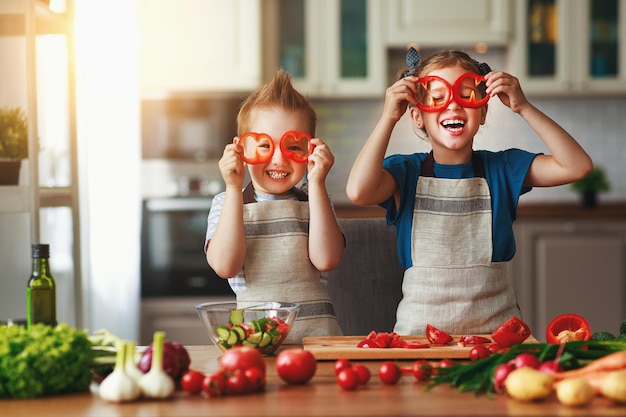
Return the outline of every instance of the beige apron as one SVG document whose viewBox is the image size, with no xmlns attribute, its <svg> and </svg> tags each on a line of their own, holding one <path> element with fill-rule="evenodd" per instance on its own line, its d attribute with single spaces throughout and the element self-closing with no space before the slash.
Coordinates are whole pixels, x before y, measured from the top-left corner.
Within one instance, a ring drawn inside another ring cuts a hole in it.
<svg viewBox="0 0 626 417">
<path fill-rule="evenodd" d="M 490 333 L 500 324 L 514 315 L 519 316 L 512 281 L 507 273 L 507 263 L 492 263 L 492 217 L 489 188 L 485 179 L 478 177 L 466 179 L 440 179 L 427 172 L 434 165 L 432 161 L 424 167 L 417 183 L 412 228 L 412 267 L 405 271 L 403 283 L 403 297 L 397 309 L 397 320 L 394 330 L 400 334 L 424 334 L 426 325 L 430 324 L 451 334 L 471 334 Z M 482 162 L 476 153 L 474 160 L 475 170 L 482 174 Z"/>
<path fill-rule="evenodd" d="M 301 344 L 303 336 L 325 336 L 342 335 L 326 286 L 320 279 L 320 272 L 311 264 L 308 254 L 309 207 L 307 201 L 279 200 L 259 203 L 253 202 L 244 205 L 244 221 L 246 240 L 246 252 L 244 267 L 247 289 L 237 294 L 237 300 L 244 302 L 261 302 L 274 301 L 300 303 L 300 308 L 295 323 L 284 344 Z"/>
</svg>

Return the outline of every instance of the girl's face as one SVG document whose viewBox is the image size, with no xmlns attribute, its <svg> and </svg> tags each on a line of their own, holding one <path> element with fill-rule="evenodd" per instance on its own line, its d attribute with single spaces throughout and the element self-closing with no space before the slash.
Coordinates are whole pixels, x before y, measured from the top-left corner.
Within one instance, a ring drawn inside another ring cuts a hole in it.
<svg viewBox="0 0 626 417">
<path fill-rule="evenodd" d="M 410 114 L 417 128 L 426 130 L 430 140 L 435 154 L 439 153 L 438 163 L 457 163 L 469 161 L 472 149 L 473 139 L 479 128 L 484 123 L 488 105 L 475 109 L 462 107 L 456 100 L 451 100 L 447 107 L 438 112 L 424 112 L 412 107 Z M 434 75 L 442 78 L 452 85 L 462 75 L 469 71 L 458 66 L 433 70 L 425 75 Z M 446 161 L 445 155 L 456 155 L 451 160 Z M 461 162 L 457 156 L 461 156 Z"/>
<path fill-rule="evenodd" d="M 270 136 L 274 144 L 274 154 L 268 162 L 256 165 L 248 164 L 248 170 L 254 187 L 257 192 L 268 194 L 283 194 L 287 192 L 302 180 L 306 171 L 307 163 L 298 163 L 284 156 L 280 148 L 280 138 L 288 131 L 309 132 L 308 120 L 304 112 L 291 111 L 276 107 L 258 109 L 252 113 L 249 132 L 264 133 Z"/>
</svg>

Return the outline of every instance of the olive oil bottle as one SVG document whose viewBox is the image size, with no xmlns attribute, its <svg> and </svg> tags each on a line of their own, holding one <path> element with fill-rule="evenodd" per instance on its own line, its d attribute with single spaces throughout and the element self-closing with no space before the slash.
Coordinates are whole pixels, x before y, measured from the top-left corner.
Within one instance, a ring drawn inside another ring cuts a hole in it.
<svg viewBox="0 0 626 417">
<path fill-rule="evenodd" d="M 49 266 L 49 244 L 32 244 L 32 273 L 28 282 L 26 294 L 27 298 L 27 327 L 37 323 L 41 323 L 56 327 L 57 322 L 56 317 L 56 291 L 55 282 L 51 274 Z"/>
</svg>

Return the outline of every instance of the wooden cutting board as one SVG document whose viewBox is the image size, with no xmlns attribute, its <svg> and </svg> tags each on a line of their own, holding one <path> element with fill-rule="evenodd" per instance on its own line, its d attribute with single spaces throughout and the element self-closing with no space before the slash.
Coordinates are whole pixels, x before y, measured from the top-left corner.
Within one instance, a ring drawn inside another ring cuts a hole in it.
<svg viewBox="0 0 626 417">
<path fill-rule="evenodd" d="M 403 348 L 360 348 L 356 345 L 367 336 L 329 336 L 327 337 L 304 337 L 302 346 L 313 353 L 317 360 L 335 360 L 341 358 L 357 360 L 430 359 L 469 359 L 470 351 L 474 345 L 460 346 L 456 343 L 461 336 L 453 336 L 455 341 L 445 346 L 433 345 L 428 348 L 413 349 Z M 407 342 L 428 343 L 425 335 L 420 336 L 401 336 Z M 524 343 L 538 343 L 538 341 L 531 335 Z M 490 335 L 479 335 L 481 336 L 490 338 Z"/>
</svg>

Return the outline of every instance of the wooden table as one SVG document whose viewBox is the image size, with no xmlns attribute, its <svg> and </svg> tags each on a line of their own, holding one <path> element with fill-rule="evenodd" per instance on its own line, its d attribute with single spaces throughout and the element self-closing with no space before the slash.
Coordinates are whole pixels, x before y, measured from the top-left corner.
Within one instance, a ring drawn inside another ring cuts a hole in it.
<svg viewBox="0 0 626 417">
<path fill-rule="evenodd" d="M 354 391 L 344 391 L 336 384 L 333 369 L 333 361 L 319 361 L 315 377 L 307 384 L 302 386 L 290 386 L 283 383 L 276 375 L 273 358 L 268 358 L 267 390 L 261 394 L 215 398 L 200 396 L 189 396 L 179 391 L 172 400 L 160 401 L 140 400 L 132 403 L 120 404 L 107 403 L 94 394 L 85 393 L 26 400 L 0 400 L 0 415 L 10 417 L 74 417 L 175 416 L 179 417 L 220 416 L 266 416 L 270 417 L 289 416 L 352 416 L 356 417 L 377 416 L 567 416 L 626 416 L 626 405 L 616 406 L 603 398 L 596 398 L 590 408 L 574 409 L 563 406 L 554 398 L 538 403 L 521 403 L 501 394 L 492 400 L 484 396 L 476 397 L 469 393 L 460 393 L 447 386 L 440 386 L 423 393 L 423 383 L 418 383 L 411 375 L 405 375 L 396 386 L 385 386 L 377 378 L 378 361 L 364 361 L 373 374 L 370 382 Z M 207 373 L 215 371 L 218 365 L 219 350 L 215 347 L 190 346 L 188 349 L 192 358 L 192 367 Z"/>
</svg>

